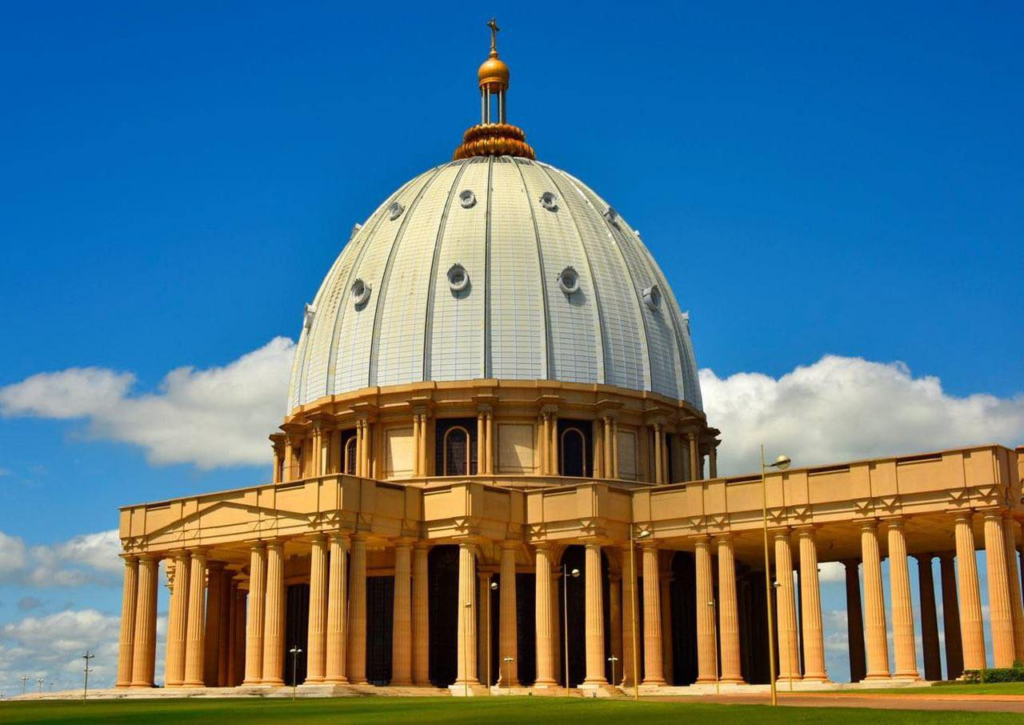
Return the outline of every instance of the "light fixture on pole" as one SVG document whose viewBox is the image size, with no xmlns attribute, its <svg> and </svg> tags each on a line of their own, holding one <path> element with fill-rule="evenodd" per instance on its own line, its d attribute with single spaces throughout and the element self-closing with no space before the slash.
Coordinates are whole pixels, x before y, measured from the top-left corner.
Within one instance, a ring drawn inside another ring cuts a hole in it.
<svg viewBox="0 0 1024 725">
<path fill-rule="evenodd" d="M 91 670 L 90 665 L 90 661 L 95 657 L 88 649 L 82 657 L 85 663 L 84 670 L 84 679 L 83 700 L 87 699 L 88 691 L 88 684 L 89 674 Z"/>
<path fill-rule="evenodd" d="M 563 620 L 564 640 L 565 662 L 565 683 L 566 696 L 570 696 L 570 685 L 569 668 L 570 660 L 569 656 L 568 617 L 568 609 L 567 605 L 568 597 L 568 577 L 577 578 L 580 576 L 580 571 L 576 567 L 569 571 L 564 563 L 562 567 L 563 573 Z"/>
<path fill-rule="evenodd" d="M 27 680 L 29 679 L 28 676 L 23 676 L 21 677 L 22 683 L 22 695 L 26 694 L 26 688 Z"/>
<path fill-rule="evenodd" d="M 614 654 L 607 658 L 610 664 L 611 668 L 611 680 L 613 684 L 615 683 L 616 665 L 619 659 Z"/>
<path fill-rule="evenodd" d="M 292 656 L 292 687 L 293 691 L 292 696 L 293 702 L 296 698 L 297 682 L 297 664 L 298 656 L 304 651 L 296 645 L 291 648 L 289 652 Z"/>
<path fill-rule="evenodd" d="M 42 692 L 42 688 L 44 681 L 45 683 L 45 678 L 38 678 L 37 681 L 37 690 L 40 695 Z"/>
<path fill-rule="evenodd" d="M 491 621 L 491 597 L 488 591 L 486 605 L 484 609 L 486 622 L 486 644 L 487 670 L 487 683 L 488 693 L 491 693 L 492 679 L 492 655 L 491 650 L 492 644 Z M 489 591 L 497 591 L 499 584 L 492 580 L 492 575 L 488 573 Z"/>
<path fill-rule="evenodd" d="M 630 524 L 630 539 L 631 543 L 630 550 L 630 585 L 631 593 L 630 600 L 632 635 L 632 655 L 634 694 L 634 700 L 639 701 L 639 667 L 638 618 L 637 612 L 638 604 L 638 599 L 635 554 L 636 542 L 648 538 L 651 534 L 651 530 L 646 530 L 635 533 L 635 524 Z"/>
<path fill-rule="evenodd" d="M 506 680 L 507 684 L 506 687 L 509 694 L 511 689 L 511 663 L 514 662 L 515 658 L 511 656 L 505 656 L 503 660 L 506 666 Z"/>
<path fill-rule="evenodd" d="M 763 538 L 765 569 L 765 587 L 768 633 L 769 643 L 768 654 L 770 673 L 770 682 L 771 702 L 772 706 L 777 706 L 777 695 L 774 648 L 774 617 L 772 603 L 772 585 L 770 565 L 768 531 L 766 473 L 769 468 L 774 468 L 781 471 L 788 469 L 791 464 L 790 458 L 785 455 L 778 456 L 775 462 L 770 465 L 766 463 L 763 443 L 761 449 L 761 474 L 763 509 Z"/>
</svg>

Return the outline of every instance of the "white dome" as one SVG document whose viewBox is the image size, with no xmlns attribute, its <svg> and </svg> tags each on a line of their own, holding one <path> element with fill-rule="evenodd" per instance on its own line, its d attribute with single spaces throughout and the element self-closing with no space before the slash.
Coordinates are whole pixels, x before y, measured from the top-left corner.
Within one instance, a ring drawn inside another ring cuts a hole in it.
<svg viewBox="0 0 1024 725">
<path fill-rule="evenodd" d="M 409 181 L 385 201 L 362 227 L 356 228 L 307 309 L 291 377 L 289 409 L 329 396 L 367 388 L 420 382 L 483 379 L 520 379 L 605 384 L 638 391 L 652 391 L 702 407 L 688 323 L 662 273 L 634 230 L 592 190 L 565 172 L 533 160 L 509 157 L 476 157 L 443 164 Z"/>
</svg>

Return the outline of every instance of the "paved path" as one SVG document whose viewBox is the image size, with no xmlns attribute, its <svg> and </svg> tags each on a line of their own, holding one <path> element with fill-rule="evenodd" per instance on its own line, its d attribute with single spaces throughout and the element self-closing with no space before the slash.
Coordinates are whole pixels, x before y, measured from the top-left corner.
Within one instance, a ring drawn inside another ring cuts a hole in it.
<svg viewBox="0 0 1024 725">
<path fill-rule="evenodd" d="M 779 706 L 798 707 L 833 707 L 942 711 L 1005 712 L 1024 714 L 1024 696 L 1008 695 L 868 694 L 833 694 L 829 693 L 813 694 L 806 693 L 798 694 L 779 693 Z M 700 696 L 653 698 L 657 701 L 702 702 L 721 704 L 767 704 L 771 701 L 769 695 L 753 694 L 747 695 Z"/>
</svg>

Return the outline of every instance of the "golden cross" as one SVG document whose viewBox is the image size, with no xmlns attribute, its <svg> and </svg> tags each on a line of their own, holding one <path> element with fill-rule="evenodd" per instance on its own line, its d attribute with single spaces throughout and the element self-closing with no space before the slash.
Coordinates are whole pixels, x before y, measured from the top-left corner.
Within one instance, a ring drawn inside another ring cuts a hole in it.
<svg viewBox="0 0 1024 725">
<path fill-rule="evenodd" d="M 491 29 L 491 53 L 496 55 L 497 53 L 496 45 L 497 41 L 497 34 L 500 30 L 496 22 L 496 18 L 492 18 L 486 25 Z"/>
</svg>

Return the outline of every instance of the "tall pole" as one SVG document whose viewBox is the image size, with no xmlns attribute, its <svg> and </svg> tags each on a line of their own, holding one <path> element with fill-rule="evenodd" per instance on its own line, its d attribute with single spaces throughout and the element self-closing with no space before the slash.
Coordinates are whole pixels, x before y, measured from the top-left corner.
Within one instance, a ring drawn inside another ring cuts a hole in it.
<svg viewBox="0 0 1024 725">
<path fill-rule="evenodd" d="M 297 682 L 297 656 L 303 652 L 298 646 L 294 646 L 289 651 L 292 656 L 292 681 L 293 679 L 292 688 L 293 690 L 292 695 L 293 702 L 296 698 Z"/>
<path fill-rule="evenodd" d="M 638 641 L 637 602 L 638 597 L 635 556 L 635 524 L 630 523 L 630 571 L 629 575 L 631 578 L 630 597 L 632 640 L 632 657 L 634 688 L 634 700 L 639 701 L 639 672 Z"/>
<path fill-rule="evenodd" d="M 22 690 L 22 695 L 26 694 L 26 686 L 28 678 L 28 676 L 23 676 L 21 677 L 23 689 Z"/>
<path fill-rule="evenodd" d="M 566 697 L 570 696 L 569 662 L 570 664 L 569 653 L 568 620 L 567 598 L 568 586 L 568 581 L 567 566 L 563 563 L 562 567 L 563 571 L 563 623 L 565 668 L 565 683 Z"/>
<path fill-rule="evenodd" d="M 471 602 L 465 602 L 464 606 L 467 611 L 465 612 L 463 628 L 463 658 L 464 696 L 468 698 L 469 694 L 468 663 L 467 653 L 468 649 L 468 620 L 472 613 L 471 610 L 472 605 Z"/>
<path fill-rule="evenodd" d="M 88 689 L 88 680 L 90 669 L 90 660 L 96 657 L 87 650 L 85 654 L 82 658 L 85 662 L 84 673 L 84 679 L 83 700 L 87 699 Z"/>
<path fill-rule="evenodd" d="M 775 670 L 773 620 L 772 593 L 769 547 L 767 510 L 766 467 L 763 443 L 761 449 L 761 474 L 763 505 L 763 542 L 765 566 L 765 586 L 767 617 L 768 637 L 769 641 L 768 654 L 770 673 L 770 689 L 772 706 L 777 706 L 776 675 Z"/>
</svg>

